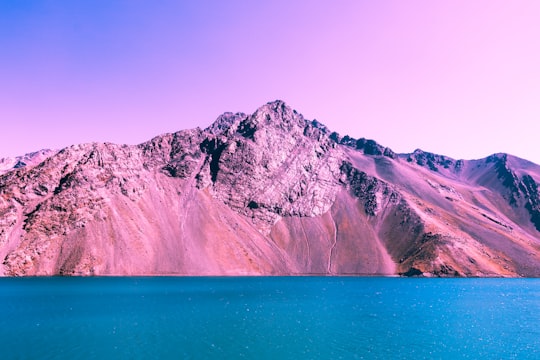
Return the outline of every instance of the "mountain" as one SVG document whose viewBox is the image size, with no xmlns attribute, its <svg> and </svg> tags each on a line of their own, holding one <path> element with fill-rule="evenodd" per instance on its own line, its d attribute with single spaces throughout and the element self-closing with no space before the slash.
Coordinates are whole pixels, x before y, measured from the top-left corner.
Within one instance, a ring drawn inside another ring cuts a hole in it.
<svg viewBox="0 0 540 360">
<path fill-rule="evenodd" d="M 0 175 L 12 170 L 28 166 L 33 166 L 43 161 L 47 158 L 51 156 L 57 152 L 49 149 L 45 149 L 20 156 L 4 158 L 0 158 Z"/>
<path fill-rule="evenodd" d="M 254 114 L 224 113 L 207 129 L 191 129 L 163 135 L 136 146 L 97 143 L 77 145 L 49 153 L 37 162 L 9 168 L 0 178 L 0 276 L 38 275 L 243 275 L 344 274 L 422 276 L 540 276 L 540 166 L 507 154 L 496 154 L 481 160 L 459 160 L 418 150 L 410 154 L 398 154 L 374 141 L 341 136 L 315 120 L 310 121 L 280 100 L 261 106 Z"/>
</svg>

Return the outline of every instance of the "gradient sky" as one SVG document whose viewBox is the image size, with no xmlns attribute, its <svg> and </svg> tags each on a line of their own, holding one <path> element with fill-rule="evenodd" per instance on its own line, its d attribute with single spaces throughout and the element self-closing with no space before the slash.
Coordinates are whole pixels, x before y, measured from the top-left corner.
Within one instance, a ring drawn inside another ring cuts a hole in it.
<svg viewBox="0 0 540 360">
<path fill-rule="evenodd" d="M 71 144 L 92 141 L 137 144 L 159 134 L 198 126 L 206 127 L 223 111 L 251 112 L 268 101 L 282 99 L 309 119 L 316 119 L 343 135 L 371 138 L 397 152 L 411 152 L 417 148 L 457 158 L 472 159 L 503 151 L 540 163 L 540 1 L 457 0 L 442 1 L 335 1 L 293 0 L 249 1 L 84 0 L 64 1 L 0 0 L 0 157 L 19 155 L 43 148 L 61 148 Z"/>
</svg>

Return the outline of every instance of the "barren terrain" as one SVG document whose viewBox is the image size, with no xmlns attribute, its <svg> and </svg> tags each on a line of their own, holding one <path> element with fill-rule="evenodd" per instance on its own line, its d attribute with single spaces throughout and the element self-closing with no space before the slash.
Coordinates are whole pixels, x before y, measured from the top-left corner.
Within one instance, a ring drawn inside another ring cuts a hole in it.
<svg viewBox="0 0 540 360">
<path fill-rule="evenodd" d="M 315 121 L 310 121 L 281 101 L 265 104 L 252 115 L 224 113 L 210 128 L 185 130 L 160 136 L 137 146 L 98 143 L 75 145 L 58 151 L 44 151 L 16 159 L 0 159 L 0 276 L 51 275 L 389 275 L 422 276 L 540 276 L 540 198 L 538 193 L 539 165 L 505 154 L 496 154 L 480 160 L 458 160 L 418 150 L 410 154 L 397 154 L 371 140 L 342 137 Z"/>
</svg>

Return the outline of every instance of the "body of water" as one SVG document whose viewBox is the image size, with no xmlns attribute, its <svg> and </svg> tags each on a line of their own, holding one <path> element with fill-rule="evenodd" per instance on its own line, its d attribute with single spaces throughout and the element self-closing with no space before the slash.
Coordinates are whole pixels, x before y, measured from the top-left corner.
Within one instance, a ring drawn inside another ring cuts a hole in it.
<svg viewBox="0 0 540 360">
<path fill-rule="evenodd" d="M 540 359 L 540 279 L 421 279 L 361 277 L 186 277 L 0 278 L 0 355 L 1 359 L 242 359 Z"/>
</svg>

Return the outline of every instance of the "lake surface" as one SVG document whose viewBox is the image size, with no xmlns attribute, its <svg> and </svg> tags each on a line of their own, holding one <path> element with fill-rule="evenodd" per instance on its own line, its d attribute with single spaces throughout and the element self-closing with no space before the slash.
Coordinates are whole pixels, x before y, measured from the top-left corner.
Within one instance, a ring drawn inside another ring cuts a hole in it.
<svg viewBox="0 0 540 360">
<path fill-rule="evenodd" d="M 424 279 L 349 277 L 199 277 L 59 278 L 0 278 L 0 349 L 2 359 L 199 359 L 212 358 L 243 359 L 540 359 L 540 279 Z"/>
</svg>

